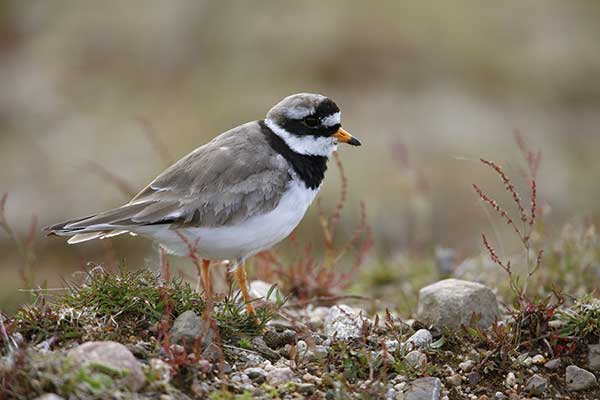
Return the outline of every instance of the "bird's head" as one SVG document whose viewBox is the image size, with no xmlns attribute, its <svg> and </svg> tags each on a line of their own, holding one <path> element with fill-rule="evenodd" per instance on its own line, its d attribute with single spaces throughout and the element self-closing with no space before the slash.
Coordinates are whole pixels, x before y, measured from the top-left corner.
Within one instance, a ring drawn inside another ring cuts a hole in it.
<svg viewBox="0 0 600 400">
<path fill-rule="evenodd" d="M 307 155 L 330 156 L 332 152 L 336 150 L 338 143 L 345 143 L 356 146 L 361 146 L 360 142 L 341 127 L 341 113 L 336 103 L 327 97 L 317 94 L 301 93 L 286 97 L 273 107 L 267 114 L 265 124 L 276 134 L 281 137 L 294 152 Z"/>
</svg>

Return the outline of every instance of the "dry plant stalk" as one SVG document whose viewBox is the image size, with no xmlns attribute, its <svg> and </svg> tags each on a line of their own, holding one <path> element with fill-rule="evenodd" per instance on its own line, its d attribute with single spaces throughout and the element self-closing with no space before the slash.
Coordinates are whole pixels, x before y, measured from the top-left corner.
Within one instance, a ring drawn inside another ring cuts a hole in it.
<svg viewBox="0 0 600 400">
<path fill-rule="evenodd" d="M 35 244 L 37 237 L 38 220 L 37 215 L 33 214 L 31 218 L 27 235 L 25 238 L 21 238 L 11 226 L 6 217 L 6 205 L 8 198 L 8 193 L 4 193 L 0 199 L 0 227 L 17 246 L 17 250 L 23 262 L 19 268 L 19 276 L 25 288 L 34 289 L 35 283 L 35 279 L 33 270 L 37 260 L 36 253 Z"/>
<path fill-rule="evenodd" d="M 527 163 L 529 172 L 528 176 L 530 189 L 530 206 L 528 210 L 524 207 L 519 193 L 509 177 L 500 165 L 492 161 L 481 158 L 481 162 L 492 169 L 500 177 L 505 189 L 511 196 L 519 215 L 520 226 L 517 225 L 518 221 L 514 220 L 506 209 L 500 206 L 498 202 L 486 194 L 480 187 L 475 184 L 473 186 L 480 199 L 496 212 L 513 230 L 518 237 L 526 252 L 527 274 L 522 288 L 519 288 L 518 280 L 514 277 L 510 262 L 503 261 L 489 242 L 486 236 L 482 234 L 483 244 L 493 262 L 507 273 L 510 281 L 511 290 L 522 300 L 526 293 L 529 279 L 540 267 L 544 250 L 538 250 L 534 261 L 531 256 L 533 249 L 531 237 L 537 218 L 537 186 L 535 177 L 541 156 L 539 152 L 535 155 L 527 149 L 522 136 L 517 142 Z"/>
</svg>

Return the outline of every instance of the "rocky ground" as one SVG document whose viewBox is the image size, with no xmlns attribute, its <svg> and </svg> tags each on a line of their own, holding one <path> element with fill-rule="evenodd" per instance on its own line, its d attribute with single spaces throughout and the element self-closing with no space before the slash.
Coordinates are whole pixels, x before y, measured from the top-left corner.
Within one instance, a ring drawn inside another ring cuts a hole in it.
<svg viewBox="0 0 600 400">
<path fill-rule="evenodd" d="M 500 308 L 492 291 L 481 284 L 449 278 L 421 289 L 417 317 L 409 321 L 384 310 L 371 310 L 346 304 L 305 304 L 283 300 L 283 295 L 266 283 L 253 282 L 254 295 L 259 297 L 257 318 L 249 317 L 234 296 L 219 297 L 209 318 L 201 296 L 180 280 L 166 284 L 149 271 L 113 274 L 95 271 L 84 282 L 53 298 L 38 296 L 35 303 L 11 317 L 2 316 L 1 353 L 2 398 L 75 399 L 137 398 L 142 399 L 324 398 L 329 399 L 360 398 L 404 399 L 599 399 L 598 375 L 600 371 L 600 301 L 587 297 L 565 307 L 549 302 L 523 304 L 507 313 Z"/>
</svg>

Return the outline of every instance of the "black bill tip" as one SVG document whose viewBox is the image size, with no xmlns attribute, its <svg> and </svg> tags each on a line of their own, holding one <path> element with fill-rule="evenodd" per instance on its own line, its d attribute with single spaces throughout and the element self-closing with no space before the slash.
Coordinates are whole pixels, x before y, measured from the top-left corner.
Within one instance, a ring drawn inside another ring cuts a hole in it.
<svg viewBox="0 0 600 400">
<path fill-rule="evenodd" d="M 361 146 L 361 142 L 357 139 L 354 137 L 352 137 L 347 143 L 350 145 L 357 146 Z"/>
</svg>

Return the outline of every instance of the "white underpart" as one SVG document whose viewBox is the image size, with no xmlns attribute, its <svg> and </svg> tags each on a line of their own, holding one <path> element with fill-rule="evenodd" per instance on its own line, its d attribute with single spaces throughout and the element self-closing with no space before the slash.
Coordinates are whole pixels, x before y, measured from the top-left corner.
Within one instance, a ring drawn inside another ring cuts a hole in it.
<svg viewBox="0 0 600 400">
<path fill-rule="evenodd" d="M 229 226 L 205 228 L 183 228 L 176 231 L 167 227 L 151 226 L 135 228 L 133 231 L 142 235 L 151 237 L 162 245 L 171 253 L 182 256 L 190 255 L 188 246 L 176 232 L 184 236 L 189 243 L 195 246 L 195 251 L 199 257 L 216 260 L 242 260 L 263 250 L 268 249 L 288 236 L 300 222 L 319 189 L 308 189 L 300 179 L 296 178 L 291 181 L 276 208 L 265 214 L 253 216 L 240 224 Z"/>
<path fill-rule="evenodd" d="M 282 138 L 285 142 L 294 152 L 305 155 L 315 155 L 329 157 L 333 152 L 337 150 L 337 141 L 333 136 L 328 137 L 307 135 L 301 136 L 293 135 L 269 119 L 265 119 L 265 124 L 277 135 Z"/>
<path fill-rule="evenodd" d="M 324 126 L 328 126 L 329 127 L 341 124 L 341 112 L 338 111 L 337 113 L 328 116 L 324 118 L 321 122 Z"/>
</svg>

